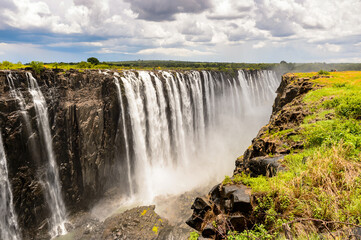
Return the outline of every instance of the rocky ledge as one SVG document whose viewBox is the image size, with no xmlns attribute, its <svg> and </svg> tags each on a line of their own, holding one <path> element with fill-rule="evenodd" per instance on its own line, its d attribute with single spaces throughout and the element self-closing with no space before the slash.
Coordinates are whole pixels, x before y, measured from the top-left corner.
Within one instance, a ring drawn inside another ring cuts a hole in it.
<svg viewBox="0 0 361 240">
<path fill-rule="evenodd" d="M 200 239 L 224 239 L 228 231 L 236 231 L 241 232 L 247 229 L 252 229 L 255 224 L 261 223 L 265 220 L 253 212 L 257 206 L 257 195 L 252 193 L 250 188 L 249 188 L 237 182 L 237 175 L 248 174 L 253 177 L 261 175 L 271 177 L 279 171 L 287 170 L 282 163 L 283 158 L 293 150 L 303 148 L 303 142 L 299 141 L 280 141 L 270 137 L 268 133 L 281 131 L 289 129 L 297 129 L 300 124 L 309 113 L 303 106 L 302 98 L 311 90 L 322 87 L 311 82 L 309 78 L 299 78 L 290 74 L 282 76 L 282 81 L 277 91 L 277 95 L 273 107 L 273 111 L 269 123 L 262 128 L 252 142 L 251 146 L 245 151 L 244 155 L 236 160 L 234 174 L 232 178 L 226 179 L 221 183 L 215 186 L 206 196 L 197 198 L 192 205 L 193 212 L 192 216 L 188 219 L 187 224 L 199 232 L 200 232 Z M 288 134 L 295 134 L 291 132 Z"/>
</svg>

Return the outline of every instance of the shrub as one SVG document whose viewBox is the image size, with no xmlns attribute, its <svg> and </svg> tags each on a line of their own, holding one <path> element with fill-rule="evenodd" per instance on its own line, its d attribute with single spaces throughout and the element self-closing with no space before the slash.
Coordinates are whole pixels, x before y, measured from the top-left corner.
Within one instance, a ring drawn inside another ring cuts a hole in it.
<svg viewBox="0 0 361 240">
<path fill-rule="evenodd" d="M 317 73 L 320 75 L 330 75 L 330 73 L 326 71 L 322 70 L 321 70 Z"/>
<path fill-rule="evenodd" d="M 44 70 L 44 63 L 39 61 L 33 61 L 30 63 L 30 67 L 38 74 L 42 71 Z"/>
<path fill-rule="evenodd" d="M 79 68 L 83 69 L 86 68 L 91 68 L 92 66 L 92 64 L 88 62 L 82 61 L 79 63 L 78 63 L 76 67 Z"/>
</svg>

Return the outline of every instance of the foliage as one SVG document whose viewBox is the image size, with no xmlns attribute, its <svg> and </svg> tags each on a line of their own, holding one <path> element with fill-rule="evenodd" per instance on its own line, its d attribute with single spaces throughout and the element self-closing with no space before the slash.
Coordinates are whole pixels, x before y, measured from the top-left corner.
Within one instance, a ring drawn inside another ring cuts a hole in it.
<svg viewBox="0 0 361 240">
<path fill-rule="evenodd" d="M 190 234 L 190 238 L 189 236 L 188 240 L 197 240 L 199 236 L 199 233 L 198 233 L 194 231 L 193 230 Z"/>
<path fill-rule="evenodd" d="M 326 71 L 322 70 L 318 71 L 318 74 L 321 75 L 330 75 L 330 73 Z"/>
<path fill-rule="evenodd" d="M 87 62 L 83 61 L 79 63 L 75 66 L 78 68 L 82 69 L 87 68 L 91 68 L 92 66 L 93 65 L 89 62 Z"/>
<path fill-rule="evenodd" d="M 254 229 L 252 230 L 246 230 L 241 233 L 239 233 L 235 231 L 229 231 L 227 235 L 227 240 L 255 240 L 257 239 L 261 240 L 274 239 L 276 236 L 273 234 L 268 233 L 268 231 L 265 227 L 265 226 L 261 224 L 259 225 L 255 225 Z"/>
<path fill-rule="evenodd" d="M 344 99 L 340 100 L 339 101 L 339 106 L 337 106 L 336 111 L 337 114 L 346 118 L 348 118 L 361 119 L 361 96 L 357 95 L 356 97 L 355 95 L 353 96 L 345 97 Z"/>
<path fill-rule="evenodd" d="M 33 61 L 30 63 L 30 67 L 38 74 L 42 71 L 44 70 L 44 63 L 39 61 Z"/>
<path fill-rule="evenodd" d="M 88 62 L 94 65 L 98 65 L 100 62 L 97 58 L 93 57 L 91 57 L 87 59 L 87 63 Z"/>
<path fill-rule="evenodd" d="M 7 61 L 2 61 L 4 62 L 0 62 L 0 69 L 10 70 L 11 69 L 15 69 L 24 68 L 25 66 L 20 62 L 19 62 L 15 64 L 11 62 Z"/>
</svg>

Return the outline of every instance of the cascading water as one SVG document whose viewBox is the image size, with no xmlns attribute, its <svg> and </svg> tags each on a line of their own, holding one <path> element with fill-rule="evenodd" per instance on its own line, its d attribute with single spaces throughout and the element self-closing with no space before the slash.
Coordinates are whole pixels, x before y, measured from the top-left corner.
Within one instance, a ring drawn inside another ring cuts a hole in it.
<svg viewBox="0 0 361 240">
<path fill-rule="evenodd" d="M 13 201 L 13 197 L 10 182 L 8 176 L 7 161 L 2 138 L 0 129 L 0 239 L 12 240 L 16 240 L 20 239 L 19 233 L 19 229 L 17 221 L 17 217 L 14 210 Z"/>
<path fill-rule="evenodd" d="M 120 110 L 120 114 L 118 123 L 120 123 L 120 119 L 121 120 L 123 136 L 124 138 L 125 148 L 126 154 L 125 152 L 126 160 L 126 171 L 128 183 L 129 191 L 130 196 L 132 196 L 134 191 L 133 186 L 133 182 L 131 176 L 131 168 L 130 155 L 129 144 L 126 127 L 125 118 L 124 105 L 123 103 L 121 90 L 119 80 L 117 77 L 114 77 L 114 81 L 117 89 L 117 93 L 119 105 L 121 109 Z M 119 136 L 119 129 L 118 129 L 116 137 L 116 140 Z"/>
<path fill-rule="evenodd" d="M 124 87 L 123 94 L 116 79 L 118 96 L 124 95 L 127 100 L 127 105 L 120 101 L 123 124 L 119 127 L 124 128 L 125 122 L 124 114 L 128 114 L 131 128 L 131 136 L 132 142 L 125 148 L 132 153 L 127 155 L 127 165 L 134 165 L 133 175 L 129 180 L 134 179 L 133 190 L 140 200 L 151 201 L 157 195 L 179 193 L 202 184 L 209 184 L 209 181 L 218 181 L 233 169 L 233 159 L 244 150 L 241 146 L 246 147 L 261 125 L 266 122 L 271 112 L 271 107 L 279 81 L 274 72 L 268 71 L 247 72 L 240 70 L 237 76 L 232 77 L 223 73 L 205 71 L 175 72 L 161 71 L 157 72 L 137 71 L 124 71 L 121 81 Z M 126 134 L 125 128 L 121 131 Z M 129 135 L 123 138 L 128 139 Z"/>
<path fill-rule="evenodd" d="M 10 95 L 15 98 L 18 103 L 20 107 L 20 111 L 23 118 L 25 122 L 26 130 L 29 137 L 32 133 L 32 128 L 30 123 L 29 116 L 26 110 L 26 103 L 22 93 L 15 87 L 15 85 L 14 81 L 18 79 L 10 72 L 6 75 L 10 91 Z"/>
<path fill-rule="evenodd" d="M 48 162 L 45 173 L 45 177 L 42 183 L 46 193 L 46 198 L 51 212 L 50 225 L 50 230 L 49 234 L 53 237 L 67 233 L 65 226 L 66 216 L 66 212 L 64 203 L 61 194 L 61 189 L 58 170 L 53 150 L 52 139 L 50 130 L 48 114 L 47 109 L 47 105 L 44 97 L 41 91 L 35 78 L 28 71 L 27 76 L 29 91 L 32 96 L 37 117 L 37 123 L 39 131 L 42 144 L 45 149 L 46 154 Z"/>
</svg>

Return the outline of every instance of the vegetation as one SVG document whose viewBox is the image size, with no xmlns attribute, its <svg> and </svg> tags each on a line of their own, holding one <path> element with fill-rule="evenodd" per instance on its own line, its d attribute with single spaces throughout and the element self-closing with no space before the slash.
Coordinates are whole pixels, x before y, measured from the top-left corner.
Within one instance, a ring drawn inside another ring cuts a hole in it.
<svg viewBox="0 0 361 240">
<path fill-rule="evenodd" d="M 91 57 L 87 59 L 87 62 L 93 64 L 94 65 L 98 65 L 100 62 L 97 58 L 93 57 Z"/>
<path fill-rule="evenodd" d="M 0 62 L 0 69 L 8 70 L 13 69 L 17 69 L 26 67 L 20 62 L 19 62 L 15 64 L 8 61 L 2 61 L 4 62 Z"/>
<path fill-rule="evenodd" d="M 273 239 L 277 236 L 276 235 L 275 233 L 268 233 L 268 232 L 264 225 L 260 224 L 262 225 L 255 225 L 255 228 L 252 230 L 246 230 L 241 233 L 239 233 L 235 231 L 229 231 L 227 235 L 227 240 L 241 240 L 258 239 L 262 240 Z"/>
<path fill-rule="evenodd" d="M 44 70 L 44 63 L 42 62 L 37 61 L 33 61 L 29 64 L 32 69 L 37 73 L 39 73 Z"/>
<path fill-rule="evenodd" d="M 199 236 L 200 235 L 196 232 L 194 231 L 190 233 L 190 238 L 189 236 L 188 240 L 197 240 Z"/>
<path fill-rule="evenodd" d="M 158 60 L 147 60 L 125 61 L 120 61 L 100 62 L 96 57 L 90 57 L 86 61 L 65 63 L 61 62 L 45 63 L 44 68 L 62 69 L 66 70 L 73 69 L 107 69 L 128 70 L 130 69 L 143 70 L 210 70 L 227 71 L 231 72 L 239 69 L 260 70 L 274 70 L 279 73 L 294 72 L 308 72 L 317 71 L 320 69 L 325 69 L 320 74 L 324 75 L 331 71 L 361 70 L 361 64 L 355 63 L 337 63 L 333 64 L 321 63 L 287 63 L 286 61 L 282 61 L 279 63 L 240 63 L 218 62 L 201 62 L 179 61 L 174 61 L 170 60 L 166 61 Z M 16 69 L 23 68 L 30 65 L 30 64 L 23 65 L 21 62 L 14 64 L 8 61 L 4 61 L 3 63 L 0 63 L 0 69 Z"/>
<path fill-rule="evenodd" d="M 227 239 L 273 239 L 276 233 L 277 238 L 285 238 L 283 229 L 285 224 L 290 227 L 290 233 L 300 239 L 306 239 L 313 234 L 312 239 L 319 239 L 322 233 L 323 239 L 332 238 L 342 239 L 347 237 L 345 230 L 361 225 L 361 85 L 361 72 L 331 72 L 329 78 L 317 78 L 312 81 L 325 87 L 309 92 L 303 99 L 305 109 L 309 114 L 298 128 L 269 132 L 267 136 L 284 142 L 291 141 L 302 141 L 305 149 L 299 150 L 291 150 L 291 154 L 287 155 L 282 163 L 288 171 L 279 172 L 276 176 L 271 178 L 263 176 L 251 177 L 245 174 L 241 174 L 225 178 L 222 184 L 235 183 L 240 183 L 250 186 L 257 200 L 254 210 L 255 215 L 262 223 L 262 231 L 258 230 L 261 225 L 256 225 L 251 235 L 246 238 L 243 232 L 234 234 Z M 301 77 L 311 77 L 322 73 L 295 74 Z M 261 232 L 263 236 L 257 235 Z"/>
<path fill-rule="evenodd" d="M 321 70 L 317 73 L 320 75 L 330 75 L 330 73 L 326 71 L 322 70 Z"/>
</svg>

